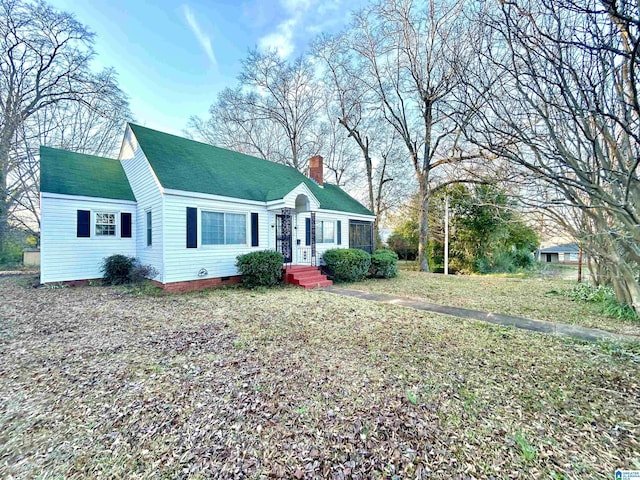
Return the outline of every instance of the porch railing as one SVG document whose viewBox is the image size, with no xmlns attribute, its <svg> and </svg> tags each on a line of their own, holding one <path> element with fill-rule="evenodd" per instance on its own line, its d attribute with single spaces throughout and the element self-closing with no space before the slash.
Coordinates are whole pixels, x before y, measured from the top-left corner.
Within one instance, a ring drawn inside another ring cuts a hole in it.
<svg viewBox="0 0 640 480">
<path fill-rule="evenodd" d="M 297 246 L 297 261 L 300 263 L 308 263 L 314 266 L 318 265 L 317 264 L 317 259 L 315 255 L 313 255 L 312 248 L 311 246 Z"/>
</svg>

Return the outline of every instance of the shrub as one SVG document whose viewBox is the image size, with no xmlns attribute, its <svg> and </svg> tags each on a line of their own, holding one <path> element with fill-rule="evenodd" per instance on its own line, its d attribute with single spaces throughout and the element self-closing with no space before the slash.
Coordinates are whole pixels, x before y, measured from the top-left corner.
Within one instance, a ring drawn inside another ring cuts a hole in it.
<svg viewBox="0 0 640 480">
<path fill-rule="evenodd" d="M 129 257 L 121 254 L 117 254 L 105 258 L 102 265 L 101 270 L 103 274 L 103 284 L 108 285 L 141 284 L 145 279 L 154 277 L 159 273 L 155 267 L 148 265 L 141 265 L 135 257 Z"/>
<path fill-rule="evenodd" d="M 568 296 L 575 301 L 579 301 L 593 303 L 604 303 L 609 298 L 616 298 L 612 288 L 607 286 L 601 285 L 596 287 L 585 283 L 576 284 L 568 293 Z"/>
<path fill-rule="evenodd" d="M 130 274 L 136 262 L 136 258 L 118 254 L 105 257 L 101 270 L 103 274 L 103 283 L 107 285 L 119 285 L 129 283 L 130 279 Z"/>
<path fill-rule="evenodd" d="M 387 244 L 391 250 L 395 252 L 404 260 L 416 260 L 418 253 L 418 247 L 417 242 L 414 242 L 410 239 L 404 237 L 398 233 L 393 233 L 387 240 Z"/>
<path fill-rule="evenodd" d="M 369 271 L 369 276 L 376 278 L 392 278 L 397 276 L 398 272 L 398 256 L 393 250 L 376 250 L 371 257 L 371 265 Z"/>
<path fill-rule="evenodd" d="M 130 283 L 138 284 L 143 283 L 145 279 L 149 279 L 153 278 L 159 274 L 158 270 L 154 267 L 150 265 L 142 265 L 135 261 L 133 266 L 129 274 L 129 279 Z"/>
<path fill-rule="evenodd" d="M 371 256 L 365 251 L 358 249 L 332 249 L 326 251 L 323 255 L 323 259 L 330 276 L 337 282 L 350 282 L 362 280 L 367 276 L 371 262 Z"/>
<path fill-rule="evenodd" d="M 615 293 L 612 287 L 601 285 L 596 287 L 585 283 L 581 283 L 574 286 L 571 290 L 565 294 L 575 301 L 592 303 L 597 305 L 601 313 L 611 317 L 630 320 L 640 320 L 639 316 L 630 305 L 622 304 L 616 299 Z"/>
<path fill-rule="evenodd" d="M 535 258 L 533 254 L 529 250 L 525 248 L 521 248 L 514 251 L 512 255 L 514 259 L 514 263 L 518 268 L 529 269 L 533 268 L 536 264 Z"/>
<path fill-rule="evenodd" d="M 243 285 L 248 288 L 265 287 L 271 287 L 277 285 L 281 282 L 282 272 L 282 266 L 284 261 L 284 257 L 280 252 L 272 251 L 258 251 L 237 256 L 236 266 L 242 275 Z"/>
<path fill-rule="evenodd" d="M 0 265 L 16 266 L 22 262 L 23 244 L 13 238 L 9 237 L 6 242 L 4 250 L 0 250 Z"/>
</svg>

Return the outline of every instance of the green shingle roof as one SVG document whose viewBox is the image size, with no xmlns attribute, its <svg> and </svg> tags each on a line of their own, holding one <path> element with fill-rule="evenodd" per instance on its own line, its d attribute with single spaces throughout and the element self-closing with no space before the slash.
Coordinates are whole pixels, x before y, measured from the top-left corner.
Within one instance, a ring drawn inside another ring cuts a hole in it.
<svg viewBox="0 0 640 480">
<path fill-rule="evenodd" d="M 138 142 L 161 184 L 164 188 L 224 196 L 259 201 L 268 201 L 280 199 L 301 183 L 305 184 L 319 201 L 321 209 L 333 210 L 366 215 L 374 214 L 337 186 L 325 183 L 323 189 L 294 168 L 180 137 L 132 124 L 129 124 Z"/>
<path fill-rule="evenodd" d="M 111 159 L 41 146 L 40 151 L 40 188 L 41 192 L 113 199 L 129 200 L 136 201 L 128 181 L 123 168 L 119 160 Z"/>
</svg>

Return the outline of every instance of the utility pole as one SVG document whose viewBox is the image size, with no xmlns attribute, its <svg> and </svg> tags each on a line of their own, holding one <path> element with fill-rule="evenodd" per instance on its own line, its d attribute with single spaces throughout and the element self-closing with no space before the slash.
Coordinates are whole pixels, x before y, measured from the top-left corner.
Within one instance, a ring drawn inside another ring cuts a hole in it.
<svg viewBox="0 0 640 480">
<path fill-rule="evenodd" d="M 449 248 L 449 202 L 448 195 L 445 195 L 445 230 L 444 253 L 444 274 L 448 276 Z"/>
</svg>

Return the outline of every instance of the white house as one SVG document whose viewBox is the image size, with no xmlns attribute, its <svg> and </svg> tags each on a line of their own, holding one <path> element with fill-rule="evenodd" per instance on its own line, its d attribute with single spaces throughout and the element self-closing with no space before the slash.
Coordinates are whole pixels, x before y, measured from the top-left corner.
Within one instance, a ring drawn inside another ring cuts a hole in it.
<svg viewBox="0 0 640 480">
<path fill-rule="evenodd" d="M 539 262 L 548 263 L 554 263 L 577 264 L 579 260 L 579 246 L 575 243 L 568 244 L 551 246 L 543 249 L 539 249 L 536 253 Z"/>
<path fill-rule="evenodd" d="M 142 264 L 152 265 L 160 273 L 153 279 L 169 290 L 182 290 L 235 282 L 239 279 L 235 263 L 237 255 L 258 250 L 276 250 L 281 252 L 289 265 L 317 265 L 326 249 L 354 247 L 371 250 L 373 246 L 373 214 L 337 186 L 323 182 L 322 156 L 310 158 L 310 179 L 293 168 L 136 125 L 128 124 L 118 159 L 109 159 L 44 147 L 41 148 L 41 283 L 70 282 L 101 277 L 100 267 L 104 258 L 116 253 L 137 257 Z"/>
</svg>

